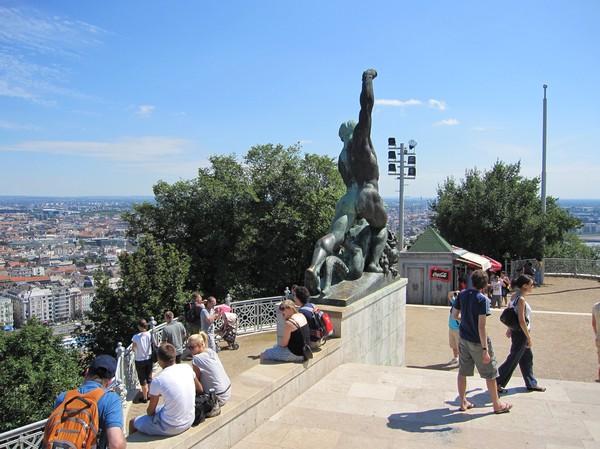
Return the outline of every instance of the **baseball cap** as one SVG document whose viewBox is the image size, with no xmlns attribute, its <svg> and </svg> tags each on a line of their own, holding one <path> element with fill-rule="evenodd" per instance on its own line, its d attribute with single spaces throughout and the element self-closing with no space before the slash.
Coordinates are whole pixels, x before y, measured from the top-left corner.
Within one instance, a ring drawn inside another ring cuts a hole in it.
<svg viewBox="0 0 600 449">
<path fill-rule="evenodd" d="M 96 357 L 89 367 L 89 372 L 98 376 L 105 379 L 112 379 L 115 375 L 116 370 L 117 366 L 117 362 L 115 358 L 109 355 L 103 354 Z"/>
</svg>

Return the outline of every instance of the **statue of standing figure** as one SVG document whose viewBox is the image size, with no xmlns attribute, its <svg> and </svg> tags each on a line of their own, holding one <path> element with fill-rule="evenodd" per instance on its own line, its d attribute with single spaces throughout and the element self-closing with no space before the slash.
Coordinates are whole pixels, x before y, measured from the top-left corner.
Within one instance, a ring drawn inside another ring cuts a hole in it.
<svg viewBox="0 0 600 449">
<path fill-rule="evenodd" d="M 349 120 L 341 125 L 339 135 L 344 145 L 338 160 L 338 169 L 347 188 L 346 192 L 336 205 L 335 216 L 327 234 L 316 243 L 311 264 L 305 273 L 305 285 L 313 295 L 322 293 L 322 267 L 328 257 L 339 253 L 349 232 L 361 218 L 366 220 L 369 239 L 361 245 L 366 252 L 360 251 L 362 259 L 358 261 L 356 255 L 350 258 L 349 272 L 353 272 L 360 277 L 363 271 L 379 273 L 383 271 L 379 261 L 387 241 L 387 212 L 378 190 L 379 171 L 376 153 L 371 140 L 372 112 L 374 101 L 373 80 L 378 74 L 373 68 L 363 72 L 360 104 L 359 121 Z"/>
</svg>

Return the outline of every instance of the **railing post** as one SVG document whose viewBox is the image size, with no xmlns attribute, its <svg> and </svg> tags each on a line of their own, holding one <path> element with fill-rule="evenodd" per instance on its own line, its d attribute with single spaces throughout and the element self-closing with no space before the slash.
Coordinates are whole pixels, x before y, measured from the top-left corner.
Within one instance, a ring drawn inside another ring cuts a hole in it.
<svg viewBox="0 0 600 449">
<path fill-rule="evenodd" d="M 108 386 L 120 396 L 123 407 L 127 401 L 127 384 L 128 386 L 127 378 L 128 370 L 126 365 L 127 363 L 126 350 L 123 346 L 121 342 L 119 342 L 115 351 L 117 358 L 117 370 L 114 381 Z"/>
</svg>

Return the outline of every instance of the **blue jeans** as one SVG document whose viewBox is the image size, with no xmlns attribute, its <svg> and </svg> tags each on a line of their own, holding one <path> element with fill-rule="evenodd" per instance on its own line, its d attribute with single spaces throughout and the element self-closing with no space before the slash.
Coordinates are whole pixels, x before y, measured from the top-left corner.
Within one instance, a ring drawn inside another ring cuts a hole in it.
<svg viewBox="0 0 600 449">
<path fill-rule="evenodd" d="M 511 331 L 511 347 L 510 352 L 505 362 L 498 368 L 499 374 L 496 380 L 499 387 L 506 387 L 518 364 L 527 388 L 531 388 L 537 386 L 537 381 L 533 374 L 533 354 L 530 348 L 526 348 L 527 340 L 525 334 L 521 331 Z"/>
</svg>

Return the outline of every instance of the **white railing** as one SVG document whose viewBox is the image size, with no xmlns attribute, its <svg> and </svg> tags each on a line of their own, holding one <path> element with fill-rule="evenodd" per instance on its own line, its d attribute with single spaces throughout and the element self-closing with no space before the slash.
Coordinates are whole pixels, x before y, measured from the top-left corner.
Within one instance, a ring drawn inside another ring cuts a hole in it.
<svg viewBox="0 0 600 449">
<path fill-rule="evenodd" d="M 544 261 L 543 271 L 544 275 L 561 275 L 587 277 L 600 277 L 600 260 L 580 259 L 558 258 L 546 258 Z M 510 273 L 511 279 L 515 277 L 522 272 L 524 266 L 528 261 L 532 262 L 535 269 L 536 260 L 534 257 L 529 259 L 517 260 L 511 261 L 511 265 Z"/>
<path fill-rule="evenodd" d="M 276 297 L 261 298 L 235 302 L 231 303 L 232 311 L 238 315 L 238 335 L 271 330 L 276 329 L 276 316 L 275 305 L 283 299 L 280 295 Z M 137 377 L 135 369 L 135 359 L 131 345 L 125 348 L 120 341 L 116 349 L 117 361 L 117 370 L 115 378 L 107 387 L 120 395 L 123 406 L 127 403 L 128 392 L 135 390 L 137 386 Z M 0 449 L 38 449 L 43 437 L 43 432 L 46 420 L 43 420 L 0 434 Z M 162 341 L 162 330 L 166 324 L 164 323 L 151 329 L 158 344 Z M 221 324 L 217 321 L 216 325 Z"/>
</svg>

